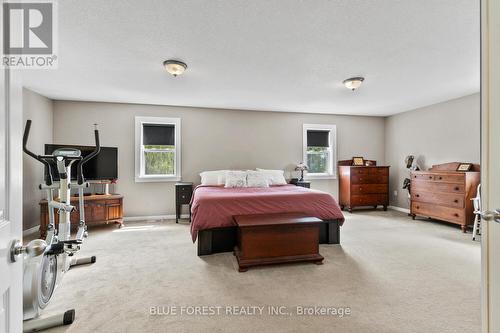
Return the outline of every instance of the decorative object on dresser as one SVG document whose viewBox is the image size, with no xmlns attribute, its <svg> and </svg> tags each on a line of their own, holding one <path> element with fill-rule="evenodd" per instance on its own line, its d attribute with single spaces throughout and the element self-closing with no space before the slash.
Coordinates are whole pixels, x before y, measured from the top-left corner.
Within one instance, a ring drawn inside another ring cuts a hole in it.
<svg viewBox="0 0 500 333">
<path fill-rule="evenodd" d="M 115 223 L 119 224 L 120 228 L 123 224 L 123 196 L 118 194 L 113 194 L 109 195 L 95 195 L 85 196 L 85 201 L 84 205 L 85 213 L 85 223 L 88 225 Z M 40 201 L 40 237 L 45 239 L 49 219 L 46 199 L 45 200 Z M 71 223 L 72 227 L 78 227 L 79 219 L 78 211 L 73 211 L 70 216 Z M 78 202 L 78 197 L 71 196 L 71 204 Z M 55 214 L 55 220 L 57 226 L 58 224 L 58 214 Z"/>
<path fill-rule="evenodd" d="M 455 162 L 435 165 L 427 171 L 411 171 L 411 200 L 410 213 L 413 219 L 417 216 L 423 216 L 437 219 L 460 225 L 463 232 L 466 232 L 468 226 L 473 224 L 474 216 L 472 199 L 476 196 L 478 185 L 480 181 L 480 166 L 477 164 L 471 164 L 470 171 L 456 171 L 461 163 Z"/>
<path fill-rule="evenodd" d="M 297 186 L 303 187 L 306 188 L 310 188 L 311 183 L 308 181 L 298 181 L 294 184 Z"/>
<path fill-rule="evenodd" d="M 363 157 L 353 157 L 352 160 L 352 165 L 355 166 L 363 166 L 365 165 L 365 161 Z"/>
<path fill-rule="evenodd" d="M 300 163 L 296 165 L 298 166 L 295 167 L 295 171 L 299 171 L 301 172 L 301 176 L 299 180 L 300 181 L 304 181 L 304 171 L 306 171 L 308 170 L 308 166 L 303 162 Z"/>
<path fill-rule="evenodd" d="M 378 205 L 382 205 L 385 211 L 389 203 L 389 166 L 377 166 L 375 160 L 363 160 L 365 165 L 367 161 L 372 166 L 353 166 L 354 160 L 343 160 L 338 162 L 339 176 L 339 203 L 342 210 L 346 207 L 350 213 L 354 207 L 365 206 L 372 206 L 376 209 Z"/>
<path fill-rule="evenodd" d="M 193 182 L 179 182 L 175 184 L 176 200 L 176 224 L 181 217 L 181 211 L 182 205 L 190 205 L 191 200 L 193 192 Z M 189 207 L 189 221 L 191 221 L 191 207 Z"/>
<path fill-rule="evenodd" d="M 306 261 L 318 264 L 322 264 L 324 258 L 319 253 L 319 244 L 320 226 L 323 222 L 322 220 L 302 214 L 294 213 L 281 213 L 279 214 L 259 214 L 234 216 L 234 220 L 237 226 L 238 240 L 234 253 L 237 259 L 240 272 L 245 272 L 250 267 L 263 265 L 293 262 L 302 262 Z"/>
</svg>

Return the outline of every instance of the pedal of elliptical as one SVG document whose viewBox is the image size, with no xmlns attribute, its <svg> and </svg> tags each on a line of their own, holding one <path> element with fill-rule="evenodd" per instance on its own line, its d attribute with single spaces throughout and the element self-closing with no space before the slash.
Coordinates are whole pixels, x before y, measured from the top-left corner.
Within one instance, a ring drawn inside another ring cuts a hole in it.
<svg viewBox="0 0 500 333">
<path fill-rule="evenodd" d="M 60 241 L 60 243 L 67 244 L 81 244 L 82 242 L 82 240 L 78 239 L 72 239 L 70 240 Z"/>
</svg>

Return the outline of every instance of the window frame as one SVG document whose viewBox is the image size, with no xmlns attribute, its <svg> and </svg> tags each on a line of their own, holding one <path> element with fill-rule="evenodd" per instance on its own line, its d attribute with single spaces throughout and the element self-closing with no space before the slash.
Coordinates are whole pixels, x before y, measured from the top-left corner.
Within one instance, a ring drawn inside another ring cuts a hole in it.
<svg viewBox="0 0 500 333">
<path fill-rule="evenodd" d="M 137 116 L 135 119 L 135 182 L 162 182 L 181 181 L 181 118 L 157 117 L 141 117 Z M 175 149 L 167 149 L 163 150 L 153 149 L 144 149 L 143 142 L 143 124 L 174 125 L 175 131 Z M 172 150 L 174 153 L 174 175 L 148 175 L 144 174 L 144 165 L 145 161 L 144 154 L 146 152 L 167 152 Z"/>
<path fill-rule="evenodd" d="M 336 125 L 326 124 L 303 124 L 303 160 L 307 165 L 307 130 L 323 130 L 329 132 L 329 154 L 330 158 L 328 160 L 328 172 L 324 173 L 311 173 L 307 172 L 304 179 L 337 179 L 337 137 Z"/>
</svg>

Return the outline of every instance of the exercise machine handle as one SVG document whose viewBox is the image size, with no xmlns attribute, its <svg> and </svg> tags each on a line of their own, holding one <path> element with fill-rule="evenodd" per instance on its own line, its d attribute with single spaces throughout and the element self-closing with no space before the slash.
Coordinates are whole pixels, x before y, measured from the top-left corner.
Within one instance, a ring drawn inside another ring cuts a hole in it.
<svg viewBox="0 0 500 333">
<path fill-rule="evenodd" d="M 83 165 L 91 159 L 98 155 L 100 151 L 101 146 L 100 148 L 99 132 L 97 126 L 97 124 L 94 124 L 95 128 L 94 130 L 95 142 L 95 148 L 93 152 L 86 156 L 81 160 L 78 162 L 77 169 L 77 184 L 82 185 L 85 181 L 83 173 Z"/>
<path fill-rule="evenodd" d="M 39 155 L 37 155 L 29 150 L 27 147 L 27 144 L 32 121 L 31 120 L 27 120 L 24 131 L 23 138 L 23 150 L 26 154 L 45 165 L 47 167 L 48 173 L 46 176 L 46 185 L 51 186 L 53 182 L 51 168 L 50 163 L 45 159 L 44 159 Z"/>
</svg>

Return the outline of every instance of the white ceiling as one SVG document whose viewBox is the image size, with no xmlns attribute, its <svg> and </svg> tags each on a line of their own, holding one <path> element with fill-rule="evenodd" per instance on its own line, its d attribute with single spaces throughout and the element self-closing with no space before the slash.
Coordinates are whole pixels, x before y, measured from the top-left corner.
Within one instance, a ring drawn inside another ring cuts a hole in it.
<svg viewBox="0 0 500 333">
<path fill-rule="evenodd" d="M 59 0 L 59 68 L 55 70 L 24 70 L 26 87 L 54 99 L 117 102 L 241 109 L 369 115 L 388 115 L 478 92 L 480 84 L 480 59 L 479 0 L 285 0 L 160 0 L 156 1 L 108 0 Z M 187 63 L 189 68 L 182 76 L 175 78 L 163 71 L 162 62 L 170 58 L 179 59 Z M 342 85 L 343 79 L 360 75 L 367 77 L 359 91 L 351 92 Z"/>
</svg>

